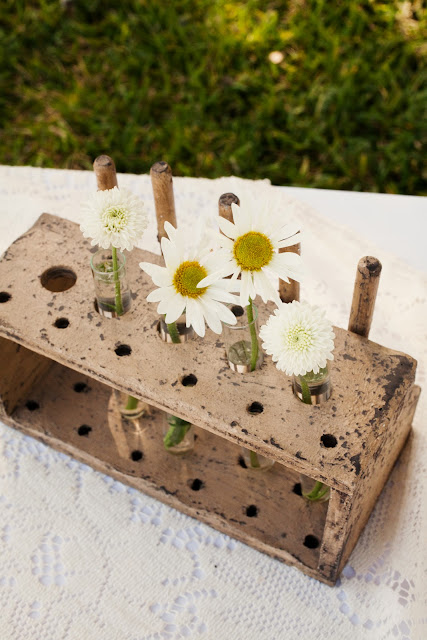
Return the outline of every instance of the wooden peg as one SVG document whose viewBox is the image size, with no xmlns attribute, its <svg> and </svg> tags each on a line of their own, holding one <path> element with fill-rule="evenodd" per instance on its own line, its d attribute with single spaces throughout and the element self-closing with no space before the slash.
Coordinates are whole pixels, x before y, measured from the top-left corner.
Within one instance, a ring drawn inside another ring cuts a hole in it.
<svg viewBox="0 0 427 640">
<path fill-rule="evenodd" d="M 159 161 L 154 164 L 151 168 L 150 173 L 152 184 L 158 228 L 158 240 L 160 244 L 162 238 L 166 236 L 163 224 L 167 221 L 176 228 L 177 225 L 174 199 L 172 173 L 171 169 L 167 162 Z"/>
<path fill-rule="evenodd" d="M 281 300 L 285 303 L 289 303 L 295 300 L 299 301 L 300 297 L 300 283 L 294 280 L 290 279 L 289 284 L 279 278 L 279 295 Z M 293 252 L 299 255 L 301 254 L 301 246 L 299 242 L 298 244 L 283 248 L 279 249 L 279 253 L 288 252 Z"/>
<path fill-rule="evenodd" d="M 225 193 L 221 195 L 218 202 L 219 210 L 219 215 L 224 218 L 233 223 L 233 216 L 231 204 L 234 203 L 240 206 L 240 201 L 238 197 L 233 193 L 229 192 L 230 193 Z"/>
<path fill-rule="evenodd" d="M 95 160 L 93 164 L 94 170 L 96 175 L 98 190 L 107 190 L 118 186 L 117 180 L 115 163 L 112 158 L 106 155 L 100 155 Z"/>
<path fill-rule="evenodd" d="M 370 256 L 366 256 L 361 258 L 358 264 L 354 288 L 353 297 L 348 328 L 348 330 L 364 337 L 368 338 L 371 325 L 382 266 L 378 259 Z"/>
</svg>

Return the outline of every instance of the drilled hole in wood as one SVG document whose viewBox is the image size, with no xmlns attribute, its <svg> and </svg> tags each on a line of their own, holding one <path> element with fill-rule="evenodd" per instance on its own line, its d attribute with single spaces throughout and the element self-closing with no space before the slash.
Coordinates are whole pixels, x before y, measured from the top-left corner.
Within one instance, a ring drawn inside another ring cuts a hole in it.
<svg viewBox="0 0 427 640">
<path fill-rule="evenodd" d="M 70 323 L 68 319 L 64 317 L 61 317 L 56 320 L 54 324 L 55 327 L 60 329 L 64 329 L 68 327 Z"/>
<path fill-rule="evenodd" d="M 241 306 L 237 305 L 233 305 L 231 308 L 232 313 L 236 316 L 234 317 L 239 317 L 243 316 L 244 312 L 244 308 Z"/>
<path fill-rule="evenodd" d="M 303 545 L 310 549 L 314 549 L 318 548 L 320 543 L 319 542 L 318 538 L 310 534 L 305 537 Z"/>
<path fill-rule="evenodd" d="M 197 383 L 197 377 L 193 374 L 188 374 L 183 377 L 181 381 L 181 384 L 186 387 L 194 387 Z"/>
<path fill-rule="evenodd" d="M 40 405 L 36 401 L 30 400 L 25 404 L 26 408 L 30 411 L 34 411 L 40 408 Z"/>
<path fill-rule="evenodd" d="M 48 269 L 41 275 L 41 284 L 46 289 L 53 292 L 63 292 L 73 287 L 77 279 L 75 272 L 68 268 L 60 266 L 56 266 Z"/>
<path fill-rule="evenodd" d="M 83 382 L 79 382 L 74 384 L 73 388 L 76 393 L 80 393 L 85 392 L 89 390 L 89 388 L 87 384 Z"/>
<path fill-rule="evenodd" d="M 258 513 L 258 509 L 255 505 L 251 505 L 246 508 L 246 513 L 247 517 L 257 517 Z"/>
<path fill-rule="evenodd" d="M 12 296 L 7 292 L 0 292 L 0 303 L 5 303 L 9 301 L 10 300 Z"/>
<path fill-rule="evenodd" d="M 299 496 L 302 496 L 302 490 L 301 483 L 296 483 L 293 488 L 292 492 Z"/>
<path fill-rule="evenodd" d="M 134 450 L 131 454 L 131 459 L 134 461 L 138 461 L 142 460 L 143 456 L 143 453 L 139 450 Z"/>
<path fill-rule="evenodd" d="M 238 461 L 238 463 L 242 468 L 247 469 L 247 466 L 243 457 L 244 456 L 239 456 Z"/>
<path fill-rule="evenodd" d="M 250 404 L 247 408 L 247 410 L 250 414 L 254 415 L 262 413 L 264 409 L 263 405 L 259 402 L 255 401 Z"/>
<path fill-rule="evenodd" d="M 127 356 L 131 354 L 132 350 L 130 346 L 125 344 L 121 344 L 116 347 L 115 350 L 116 355 L 121 357 L 122 356 Z"/>
<path fill-rule="evenodd" d="M 203 481 L 197 478 L 192 481 L 189 482 L 191 482 L 190 487 L 193 491 L 198 491 L 204 487 L 204 485 Z"/>
<path fill-rule="evenodd" d="M 79 436 L 85 436 L 87 437 L 92 430 L 92 427 L 89 426 L 84 424 L 79 427 L 77 431 Z"/>
<path fill-rule="evenodd" d="M 326 448 L 332 448 L 337 446 L 337 441 L 336 437 L 331 434 L 323 434 L 321 437 L 321 441 Z"/>
</svg>

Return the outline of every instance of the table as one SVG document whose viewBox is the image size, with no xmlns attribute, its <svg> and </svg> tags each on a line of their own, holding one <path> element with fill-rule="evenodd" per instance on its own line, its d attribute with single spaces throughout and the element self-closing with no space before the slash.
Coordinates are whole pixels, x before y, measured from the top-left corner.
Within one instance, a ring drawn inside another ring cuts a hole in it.
<svg viewBox="0 0 427 640">
<path fill-rule="evenodd" d="M 65 639 L 142 640 L 192 638 L 344 639 L 425 638 L 427 625 L 426 558 L 427 521 L 425 473 L 427 405 L 422 392 L 411 437 L 386 486 L 337 586 L 332 589 L 195 521 L 7 427 L 0 424 L 0 637 L 10 639 Z M 383 248 L 374 247 L 370 225 L 363 237 L 323 216 L 302 200 L 309 198 L 330 210 L 341 205 L 343 196 L 355 208 L 363 197 L 365 212 L 373 199 L 383 215 L 397 204 L 394 196 L 270 188 L 272 197 L 285 196 L 289 215 L 300 218 L 305 232 L 304 255 L 310 273 L 302 287 L 302 298 L 325 307 L 334 325 L 347 326 L 356 263 L 362 255 L 374 255 L 382 260 L 383 270 L 371 334 L 373 340 L 410 354 L 419 360 L 417 382 L 425 389 L 425 372 L 427 304 L 426 297 L 427 277 Z M 0 246 L 2 250 L 31 225 L 43 210 L 80 222 L 79 202 L 96 187 L 92 172 L 49 170 L 26 167 L 0 167 Z M 259 188 L 259 183 L 228 178 L 213 181 L 183 178 L 174 180 L 178 222 L 190 232 L 195 220 L 215 216 L 218 197 L 222 192 Z M 146 201 L 152 222 L 139 246 L 158 252 L 150 180 L 148 176 L 118 175 L 119 185 L 128 187 Z M 405 223 L 424 204 L 421 198 L 405 198 Z"/>
</svg>

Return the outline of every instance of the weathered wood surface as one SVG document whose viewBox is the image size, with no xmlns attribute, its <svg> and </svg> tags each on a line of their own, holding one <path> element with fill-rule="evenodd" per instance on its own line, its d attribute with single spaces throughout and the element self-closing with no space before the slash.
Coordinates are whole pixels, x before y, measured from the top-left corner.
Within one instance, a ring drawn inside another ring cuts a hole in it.
<svg viewBox="0 0 427 640">
<path fill-rule="evenodd" d="M 165 161 L 159 161 L 152 166 L 150 172 L 157 220 L 158 234 L 158 239 L 161 243 L 161 239 L 167 235 L 164 229 L 164 223 L 167 221 L 176 228 L 177 226 L 174 197 L 172 172 L 170 167 Z"/>
<path fill-rule="evenodd" d="M 161 257 L 135 249 L 129 258 L 129 279 L 134 289 L 132 310 L 120 319 L 111 320 L 100 317 L 96 312 L 89 264 L 90 246 L 74 223 L 44 213 L 29 232 L 11 246 L 0 266 L 0 285 L 11 293 L 11 299 L 0 307 L 0 334 L 48 357 L 193 422 L 238 444 L 243 444 L 290 467 L 346 492 L 354 490 L 369 459 L 381 447 L 381 435 L 388 429 L 401 402 L 414 380 L 416 362 L 408 356 L 385 348 L 344 330 L 336 329 L 335 359 L 331 368 L 333 390 L 331 399 L 323 405 L 305 405 L 292 396 L 290 378 L 279 372 L 269 358 L 265 358 L 262 368 L 244 377 L 228 369 L 222 337 L 208 332 L 205 339 L 177 346 L 163 343 L 158 336 L 156 305 L 147 303 L 145 297 L 153 288 L 151 280 L 137 265 L 141 260 L 159 262 Z M 77 276 L 76 284 L 65 292 L 52 293 L 41 286 L 40 277 L 45 270 L 59 264 L 74 270 Z M 182 378 L 190 372 L 198 378 L 195 387 L 182 386 Z M 263 413 L 253 415 L 247 410 L 254 401 L 263 404 Z M 115 351 L 121 344 L 130 347 L 130 355 L 119 357 Z M 58 329 L 54 322 L 63 316 L 70 321 L 66 329 Z M 261 318 L 266 318 L 267 312 L 261 308 Z"/>
<path fill-rule="evenodd" d="M 96 175 L 98 190 L 108 190 L 118 186 L 115 163 L 112 158 L 106 155 L 101 155 L 96 158 L 93 164 L 95 175 Z"/>
<path fill-rule="evenodd" d="M 182 457 L 167 454 L 162 445 L 162 412 L 157 410 L 153 416 L 132 422 L 122 419 L 116 409 L 110 388 L 86 376 L 55 363 L 46 379 L 33 387 L 25 399 L 40 408 L 30 411 L 24 403 L 6 420 L 9 424 L 75 458 L 130 485 L 259 549 L 317 576 L 316 568 L 319 560 L 319 548 L 309 548 L 303 544 L 308 534 L 321 541 L 328 504 L 313 505 L 307 502 L 293 490 L 299 479 L 298 474 L 278 464 L 267 473 L 250 471 L 241 466 L 240 448 L 226 440 L 197 428 L 196 450 Z"/>
<path fill-rule="evenodd" d="M 351 332 L 336 329 L 335 359 L 331 368 L 333 393 L 327 404 L 306 406 L 291 395 L 291 380 L 278 371 L 268 358 L 260 370 L 242 377 L 228 368 L 222 338 L 209 332 L 205 339 L 178 345 L 164 344 L 158 334 L 156 308 L 144 299 L 154 286 L 138 266 L 139 261 L 162 262 L 160 257 L 136 249 L 128 261 L 129 278 L 134 288 L 132 311 L 115 321 L 96 314 L 89 262 L 91 248 L 75 224 L 44 213 L 34 226 L 8 249 L 0 264 L 0 349 L 0 393 L 6 407 L 0 408 L 4 421 L 89 464 L 116 477 L 217 528 L 332 585 L 354 545 L 407 437 L 420 390 L 414 385 L 416 363 L 410 356 L 387 349 Z M 178 460 L 164 452 L 153 429 L 158 429 L 159 411 L 151 418 L 150 427 L 130 436 L 121 422 L 112 418 L 112 406 L 108 407 L 109 388 L 116 387 L 201 427 L 195 453 Z M 292 491 L 300 472 L 332 486 L 330 503 L 309 505 Z M 281 462 L 265 475 L 249 472 L 236 463 L 237 443 Z M 67 278 L 68 290 L 58 291 L 57 280 L 53 291 L 46 289 L 46 271 L 54 266 L 54 274 L 74 271 L 77 280 Z M 72 380 L 82 381 L 96 391 L 88 404 L 89 393 L 75 393 Z M 314 535 L 321 547 L 307 549 L 301 535 Z M 193 476 L 205 483 L 204 493 L 187 487 Z M 242 516 L 245 505 L 259 508 L 255 518 Z M 189 373 L 196 375 L 197 385 L 190 387 L 182 383 Z M 132 458 L 132 450 L 143 452 L 144 467 Z M 79 424 L 94 425 L 86 436 L 79 436 Z M 262 403 L 263 413 L 250 414 L 252 402 Z M 268 316 L 268 310 L 261 306 L 261 321 Z M 51 360 L 59 363 L 45 376 Z M 13 396 L 15 385 L 20 391 Z"/>
<path fill-rule="evenodd" d="M 350 315 L 348 330 L 352 332 L 367 338 L 369 334 L 373 316 L 376 298 L 382 266 L 378 259 L 370 256 L 366 256 L 361 258 L 358 264 L 357 269 Z"/>
<path fill-rule="evenodd" d="M 23 401 L 38 380 L 46 375 L 53 362 L 49 359 L 25 348 L 21 345 L 4 338 L 0 338 L 0 406 L 3 406 L 4 410 L 7 414 L 11 414 L 19 403 Z"/>
</svg>

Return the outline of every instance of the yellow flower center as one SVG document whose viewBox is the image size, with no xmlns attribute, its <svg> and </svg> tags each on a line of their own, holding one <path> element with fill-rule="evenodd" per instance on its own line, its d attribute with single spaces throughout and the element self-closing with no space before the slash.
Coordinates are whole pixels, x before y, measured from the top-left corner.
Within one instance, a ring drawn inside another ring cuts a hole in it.
<svg viewBox="0 0 427 640">
<path fill-rule="evenodd" d="M 288 330 L 285 336 L 285 342 L 287 347 L 293 351 L 301 352 L 306 351 L 312 346 L 313 342 L 312 333 L 305 327 L 299 324 L 296 324 Z"/>
<path fill-rule="evenodd" d="M 208 275 L 207 270 L 196 261 L 184 261 L 177 269 L 173 278 L 173 284 L 176 291 L 185 297 L 197 298 L 203 295 L 206 291 L 208 287 L 197 288 L 197 284 Z"/>
<path fill-rule="evenodd" d="M 128 212 L 126 208 L 119 206 L 115 205 L 111 205 L 104 210 L 101 215 L 103 223 L 106 229 L 110 232 L 119 232 L 123 230 L 126 226 L 128 221 Z"/>
<path fill-rule="evenodd" d="M 259 232 L 251 231 L 237 238 L 234 244 L 233 251 L 234 257 L 241 270 L 246 271 L 259 271 L 265 266 L 269 264 L 273 256 L 274 252 L 273 245 L 267 236 Z"/>
</svg>

